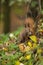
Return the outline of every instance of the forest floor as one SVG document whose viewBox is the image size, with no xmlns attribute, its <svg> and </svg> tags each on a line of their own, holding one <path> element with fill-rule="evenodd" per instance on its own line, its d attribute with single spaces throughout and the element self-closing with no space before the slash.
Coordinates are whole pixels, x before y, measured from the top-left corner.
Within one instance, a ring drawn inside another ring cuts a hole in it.
<svg viewBox="0 0 43 65">
<path fill-rule="evenodd" d="M 33 35 L 29 36 L 29 40 L 27 42 L 21 43 L 18 42 L 18 37 L 23 28 L 24 27 L 20 27 L 18 30 L 11 33 L 4 35 L 6 34 L 1 34 L 0 37 L 0 65 L 43 65 L 43 29 L 40 25 L 39 27 L 41 27 L 41 29 L 38 29 L 38 35 L 36 36 L 37 35 Z M 43 22 L 42 25 L 43 27 Z"/>
</svg>

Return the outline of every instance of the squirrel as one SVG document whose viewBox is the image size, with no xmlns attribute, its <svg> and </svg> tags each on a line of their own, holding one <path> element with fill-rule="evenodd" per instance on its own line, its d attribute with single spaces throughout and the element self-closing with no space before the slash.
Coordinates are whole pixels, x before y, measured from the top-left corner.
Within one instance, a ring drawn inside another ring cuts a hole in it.
<svg viewBox="0 0 43 65">
<path fill-rule="evenodd" d="M 35 29 L 35 23 L 33 18 L 31 17 L 27 17 L 24 22 L 24 28 L 19 35 L 19 38 L 18 36 L 20 43 L 22 43 L 28 40 L 30 35 L 34 35 Z"/>
</svg>

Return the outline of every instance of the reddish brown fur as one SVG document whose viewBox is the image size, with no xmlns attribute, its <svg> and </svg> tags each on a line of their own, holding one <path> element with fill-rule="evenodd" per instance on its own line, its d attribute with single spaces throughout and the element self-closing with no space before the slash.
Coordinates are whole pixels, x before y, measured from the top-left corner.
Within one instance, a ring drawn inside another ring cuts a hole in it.
<svg viewBox="0 0 43 65">
<path fill-rule="evenodd" d="M 30 30 L 30 31 L 34 33 L 35 27 L 35 23 L 33 19 L 29 17 L 25 19 L 25 25 L 27 29 L 27 26 Z"/>
<path fill-rule="evenodd" d="M 29 35 L 34 34 L 34 26 L 35 28 L 34 24 L 34 20 L 31 18 L 26 18 L 25 21 L 24 26 L 25 24 L 25 27 L 22 31 L 19 36 L 20 42 L 25 42 L 27 39 L 28 41 Z"/>
</svg>

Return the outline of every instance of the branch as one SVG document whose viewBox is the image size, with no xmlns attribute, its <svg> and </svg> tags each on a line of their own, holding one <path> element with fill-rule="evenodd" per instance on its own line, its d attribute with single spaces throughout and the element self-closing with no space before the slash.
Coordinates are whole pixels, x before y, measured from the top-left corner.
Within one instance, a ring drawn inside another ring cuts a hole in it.
<svg viewBox="0 0 43 65">
<path fill-rule="evenodd" d="M 39 9 L 41 12 L 41 0 L 38 0 L 39 4 Z"/>
</svg>

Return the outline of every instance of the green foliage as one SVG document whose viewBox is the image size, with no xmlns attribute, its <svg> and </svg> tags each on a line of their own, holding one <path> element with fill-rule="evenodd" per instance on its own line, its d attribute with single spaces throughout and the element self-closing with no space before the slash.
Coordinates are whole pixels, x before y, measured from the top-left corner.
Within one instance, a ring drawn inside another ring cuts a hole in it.
<svg viewBox="0 0 43 65">
<path fill-rule="evenodd" d="M 18 50 L 18 46 L 14 43 L 15 44 L 11 43 L 13 44 L 9 44 L 8 48 L 10 51 L 14 49 L 17 50 Z"/>
<path fill-rule="evenodd" d="M 18 36 L 20 32 L 21 32 L 24 27 L 20 27 L 19 29 L 18 27 L 18 30 L 14 32 L 13 32 L 15 36 Z"/>
<path fill-rule="evenodd" d="M 5 34 L 0 35 L 0 38 L 1 38 L 2 43 L 0 45 L 2 44 L 3 46 L 2 46 L 2 48 L 0 48 L 0 59 L 1 59 L 0 62 L 1 65 L 15 65 L 15 64 L 23 63 L 24 65 L 43 65 L 43 56 L 41 54 L 40 50 L 39 49 L 43 47 L 41 45 L 37 44 L 37 47 L 33 48 L 33 50 L 31 50 L 24 53 L 20 51 L 20 48 L 19 48 L 18 43 L 15 42 L 15 43 L 13 39 L 14 39 L 13 37 L 11 39 L 9 38 L 10 33 L 6 35 Z M 21 29 L 23 29 L 23 28 L 19 28 L 19 29 L 11 34 L 14 34 L 15 36 L 20 35 L 18 34 L 16 35 L 17 31 L 19 31 L 20 34 Z M 27 60 L 25 57 L 26 55 L 29 55 L 29 54 L 31 55 L 31 58 Z M 36 54 L 33 53 L 33 50 L 35 50 L 36 49 L 38 52 L 36 52 Z M 35 63 L 35 61 L 38 58 L 40 59 Z M 41 40 L 41 44 L 43 44 L 43 40 Z M 3 41 L 5 45 L 3 45 Z M 6 44 L 8 45 L 6 46 Z M 3 49 L 3 48 L 5 48 Z M 7 40 L 6 40 L 7 39 Z M 13 40 L 13 41 L 12 40 Z M 7 44 L 8 43 L 8 44 Z M 31 49 L 31 48 L 30 48 Z M 39 51 L 38 51 L 39 50 Z M 42 52 L 43 53 L 43 52 Z M 34 63 L 35 63 L 35 64 Z"/>
<path fill-rule="evenodd" d="M 9 40 L 8 35 L 2 34 L 0 36 L 0 43 L 3 43 Z"/>
</svg>

